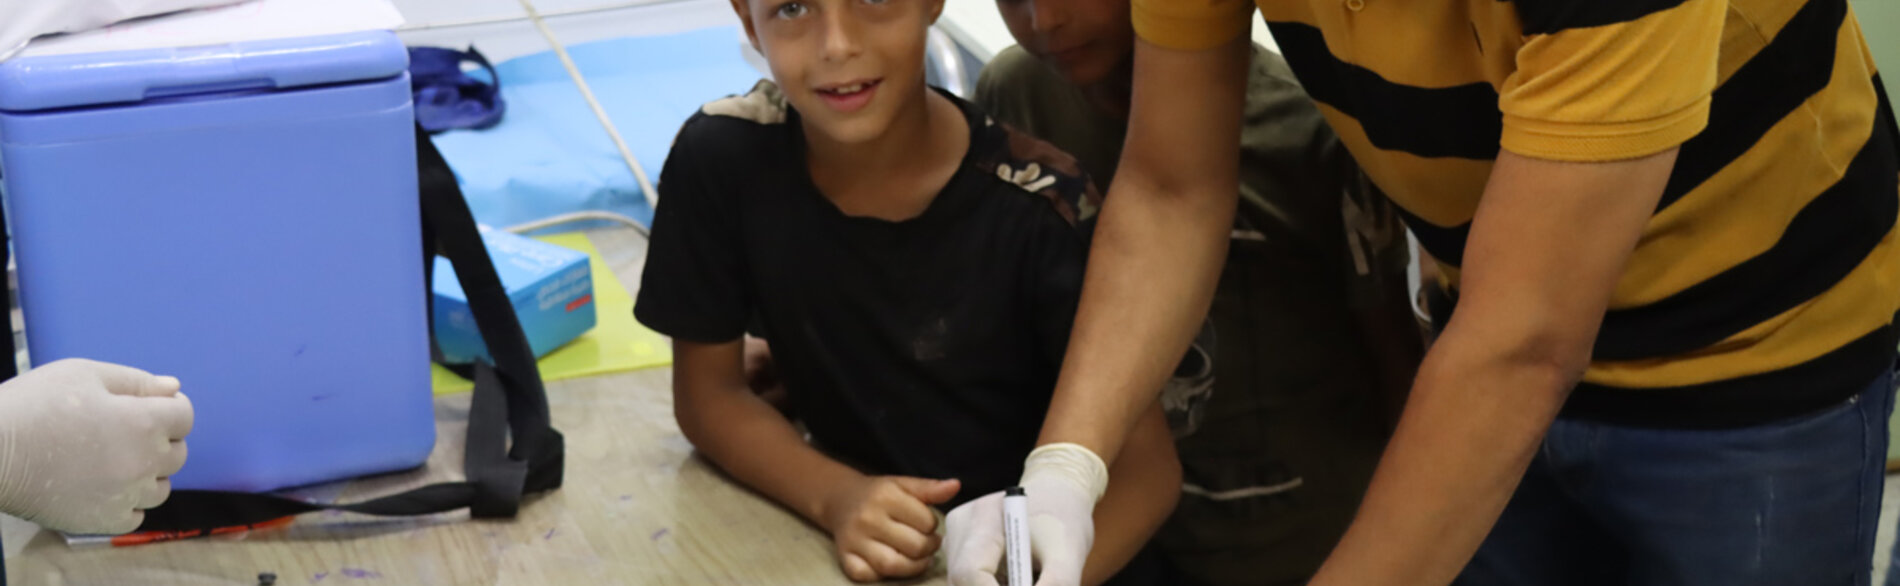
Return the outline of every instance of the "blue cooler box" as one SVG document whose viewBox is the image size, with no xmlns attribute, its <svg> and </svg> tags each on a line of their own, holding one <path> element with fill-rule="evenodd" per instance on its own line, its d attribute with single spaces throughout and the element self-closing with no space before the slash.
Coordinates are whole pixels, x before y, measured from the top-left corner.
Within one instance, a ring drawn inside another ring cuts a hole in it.
<svg viewBox="0 0 1900 586">
<path fill-rule="evenodd" d="M 25 58 L 0 64 L 0 170 L 15 247 L 30 356 L 37 365 L 72 356 L 122 363 L 181 378 L 198 412 L 187 465 L 171 480 L 178 489 L 264 491 L 414 467 L 424 463 L 434 444 L 413 120 L 405 49 L 391 32 L 365 33 L 204 47 Z"/>
</svg>

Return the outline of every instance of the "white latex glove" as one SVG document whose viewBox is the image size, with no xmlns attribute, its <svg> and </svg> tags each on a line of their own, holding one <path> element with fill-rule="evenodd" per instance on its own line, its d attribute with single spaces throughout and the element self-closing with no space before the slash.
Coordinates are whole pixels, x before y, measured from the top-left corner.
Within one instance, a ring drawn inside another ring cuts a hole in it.
<svg viewBox="0 0 1900 586">
<path fill-rule="evenodd" d="M 77 533 L 114 534 L 132 531 L 142 522 L 145 509 L 157 506 L 170 495 L 169 476 L 181 469 L 186 457 L 185 437 L 193 424 L 193 409 L 175 377 L 156 376 L 134 368 L 85 360 L 63 360 L 34 369 L 0 385 L 0 510 L 55 530 Z"/>
<path fill-rule="evenodd" d="M 1021 485 L 1025 490 L 1032 554 L 1039 576 L 1035 586 L 1078 586 L 1093 539 L 1092 510 L 1108 485 L 1107 466 L 1096 454 L 1075 443 L 1046 444 L 1032 452 L 1026 461 Z M 954 586 L 999 586 L 998 573 L 1005 547 L 1002 523 L 1002 492 L 995 492 L 959 506 L 947 516 L 945 546 L 950 583 Z"/>
</svg>

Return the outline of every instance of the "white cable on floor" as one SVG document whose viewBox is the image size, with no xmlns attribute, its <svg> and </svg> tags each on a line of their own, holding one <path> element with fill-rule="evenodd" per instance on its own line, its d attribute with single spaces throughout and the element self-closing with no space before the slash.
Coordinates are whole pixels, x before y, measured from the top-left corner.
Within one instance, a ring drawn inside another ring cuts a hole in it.
<svg viewBox="0 0 1900 586">
<path fill-rule="evenodd" d="M 583 211 L 558 215 L 504 228 L 508 232 L 519 234 L 531 232 L 558 225 L 582 221 L 597 220 L 604 220 L 617 222 L 630 227 L 635 230 L 643 237 L 648 237 L 649 233 L 647 228 L 636 220 L 627 216 L 603 211 Z"/>
<path fill-rule="evenodd" d="M 631 171 L 650 209 L 657 209 L 657 193 L 644 170 L 632 153 L 608 115 L 597 99 L 563 44 L 557 38 L 529 0 L 518 0 L 540 32 L 549 43 L 599 121 L 606 130 Z"/>
</svg>

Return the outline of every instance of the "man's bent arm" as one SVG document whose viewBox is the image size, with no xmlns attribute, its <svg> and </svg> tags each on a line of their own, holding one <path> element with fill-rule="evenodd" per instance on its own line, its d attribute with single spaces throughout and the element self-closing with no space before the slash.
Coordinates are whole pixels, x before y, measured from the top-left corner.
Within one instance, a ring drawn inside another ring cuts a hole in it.
<svg viewBox="0 0 1900 586">
<path fill-rule="evenodd" d="M 1318 586 L 1444 585 L 1450 583 L 1471 558 L 1504 509 L 1555 416 L 1589 364 L 1592 347 L 1613 290 L 1663 190 L 1677 153 L 1673 150 L 1639 159 L 1606 163 L 1559 163 L 1501 152 L 1475 216 L 1465 254 L 1461 298 L 1457 312 L 1427 355 L 1405 412 L 1353 525 L 1311 584 Z"/>
</svg>

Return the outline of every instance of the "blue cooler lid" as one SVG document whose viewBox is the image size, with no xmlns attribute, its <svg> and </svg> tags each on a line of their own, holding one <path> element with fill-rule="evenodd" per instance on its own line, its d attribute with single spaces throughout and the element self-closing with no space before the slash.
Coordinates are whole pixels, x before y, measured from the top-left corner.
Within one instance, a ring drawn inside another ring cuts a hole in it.
<svg viewBox="0 0 1900 586">
<path fill-rule="evenodd" d="M 0 110 L 19 112 L 141 102 L 149 99 L 254 89 L 277 90 L 311 86 L 385 79 L 404 73 L 408 63 L 407 52 L 394 33 L 387 31 L 368 31 L 336 35 L 256 41 L 211 46 L 27 57 L 0 63 Z"/>
</svg>

